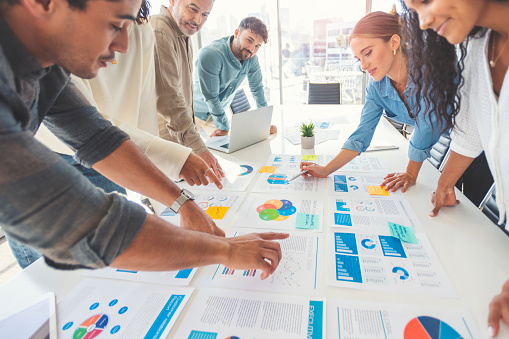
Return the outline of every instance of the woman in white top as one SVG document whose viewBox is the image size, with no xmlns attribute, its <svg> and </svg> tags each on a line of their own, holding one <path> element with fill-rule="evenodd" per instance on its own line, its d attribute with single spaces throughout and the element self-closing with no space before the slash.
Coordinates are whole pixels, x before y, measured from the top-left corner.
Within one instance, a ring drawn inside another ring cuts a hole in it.
<svg viewBox="0 0 509 339">
<path fill-rule="evenodd" d="M 509 1 L 481 0 L 427 0 L 423 1 L 403 0 L 409 11 L 409 24 L 407 37 L 418 65 L 410 76 L 421 78 L 420 87 L 433 89 L 435 85 L 442 89 L 444 85 L 459 84 L 459 91 L 446 91 L 447 101 L 454 109 L 450 123 L 452 127 L 451 155 L 439 180 L 436 192 L 432 198 L 434 209 L 430 212 L 430 216 L 436 216 L 441 207 L 456 205 L 454 185 L 473 160 L 484 151 L 495 182 L 497 193 L 497 202 L 502 222 L 506 218 L 509 199 L 509 175 L 503 173 L 509 169 L 509 82 L 506 78 L 509 61 Z M 497 336 L 500 318 L 509 325 L 509 280 L 504 285 L 501 293 L 494 298 L 490 305 L 489 324 L 489 336 Z M 458 68 L 454 59 L 441 58 L 442 52 L 455 53 L 454 44 L 460 44 L 460 63 Z M 427 93 L 429 100 L 433 100 L 433 93 Z"/>
</svg>

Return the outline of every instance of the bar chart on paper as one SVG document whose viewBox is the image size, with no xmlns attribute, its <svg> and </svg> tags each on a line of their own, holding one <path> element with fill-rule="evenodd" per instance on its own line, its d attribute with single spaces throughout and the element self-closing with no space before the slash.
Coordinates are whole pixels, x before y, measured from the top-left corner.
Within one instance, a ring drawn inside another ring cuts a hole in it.
<svg viewBox="0 0 509 339">
<path fill-rule="evenodd" d="M 213 266 L 206 272 L 206 276 L 203 280 L 204 284 L 214 287 L 228 287 L 272 292 L 291 293 L 300 293 L 317 295 L 321 289 L 322 282 L 323 258 L 322 252 L 323 246 L 323 239 L 322 235 L 298 232 L 291 234 L 289 238 L 280 241 L 281 249 L 283 255 L 279 264 L 274 273 L 264 280 L 261 279 L 262 270 L 234 270 L 222 265 Z M 236 232 L 236 236 L 240 235 L 245 233 Z"/>
</svg>

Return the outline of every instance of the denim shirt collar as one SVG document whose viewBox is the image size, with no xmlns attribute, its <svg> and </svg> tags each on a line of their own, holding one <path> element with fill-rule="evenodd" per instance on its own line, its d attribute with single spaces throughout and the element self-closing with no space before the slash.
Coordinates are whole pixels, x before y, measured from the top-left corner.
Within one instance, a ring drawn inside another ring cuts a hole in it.
<svg viewBox="0 0 509 339">
<path fill-rule="evenodd" d="M 379 89 L 380 96 L 382 97 L 386 97 L 390 99 L 399 101 L 401 100 L 397 91 L 392 84 L 389 77 L 386 75 L 384 78 L 377 82 L 376 82 Z M 408 97 L 409 95 L 412 91 L 415 86 L 416 85 L 412 82 L 408 82 L 404 92 L 405 97 Z"/>
<path fill-rule="evenodd" d="M 36 81 L 40 79 L 49 72 L 51 66 L 45 69 L 38 63 L 23 44 L 17 37 L 4 20 L 0 16 L 0 47 L 15 76 L 15 77 L 28 81 Z M 9 46 L 6 49 L 5 46 Z"/>
<path fill-rule="evenodd" d="M 235 66 L 241 69 L 242 65 L 241 63 L 233 53 L 231 49 L 231 43 L 234 38 L 233 34 L 232 36 L 224 38 L 224 44 L 226 45 L 227 55 L 228 53 L 228 58 L 234 66 Z"/>
</svg>

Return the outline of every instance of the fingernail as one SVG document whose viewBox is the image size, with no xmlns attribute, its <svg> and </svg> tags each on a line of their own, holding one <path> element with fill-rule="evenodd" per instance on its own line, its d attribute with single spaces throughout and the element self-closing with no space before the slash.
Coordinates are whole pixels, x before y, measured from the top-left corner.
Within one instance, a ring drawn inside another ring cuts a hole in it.
<svg viewBox="0 0 509 339">
<path fill-rule="evenodd" d="M 431 217 L 435 216 L 434 215 L 434 214 L 431 210 L 431 213 L 430 211 L 428 215 Z"/>
<path fill-rule="evenodd" d="M 495 334 L 494 328 L 491 326 L 489 326 L 488 329 L 488 333 L 489 337 L 493 338 Z"/>
</svg>

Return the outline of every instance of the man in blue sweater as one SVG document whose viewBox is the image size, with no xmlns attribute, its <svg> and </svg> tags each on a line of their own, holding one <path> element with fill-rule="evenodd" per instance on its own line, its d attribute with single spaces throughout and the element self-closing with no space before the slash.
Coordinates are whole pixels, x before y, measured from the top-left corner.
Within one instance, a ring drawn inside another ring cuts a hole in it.
<svg viewBox="0 0 509 339">
<path fill-rule="evenodd" d="M 249 17 L 242 20 L 234 35 L 216 40 L 199 51 L 193 76 L 194 95 L 193 96 L 195 117 L 197 122 L 197 127 L 213 121 L 216 129 L 210 136 L 218 136 L 227 135 L 230 127 L 225 111 L 230 104 L 237 90 L 247 76 L 251 91 L 259 108 L 267 106 L 262 83 L 262 74 L 256 54 L 262 45 L 268 41 L 268 29 L 262 21 L 254 17 Z M 271 134 L 276 133 L 276 127 L 271 125 Z"/>
</svg>

